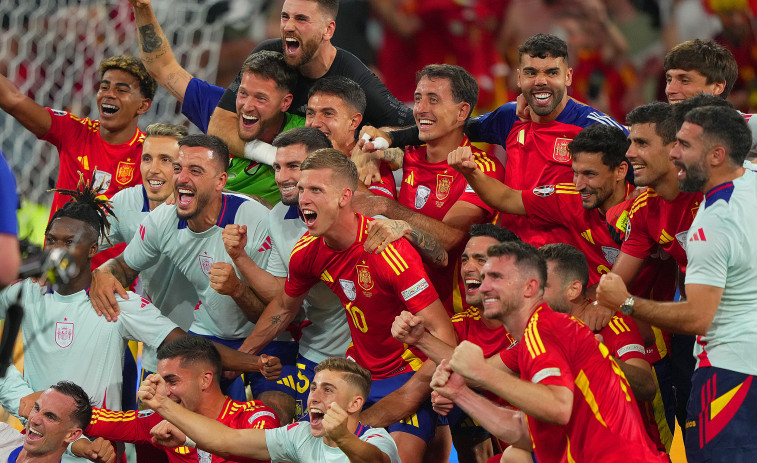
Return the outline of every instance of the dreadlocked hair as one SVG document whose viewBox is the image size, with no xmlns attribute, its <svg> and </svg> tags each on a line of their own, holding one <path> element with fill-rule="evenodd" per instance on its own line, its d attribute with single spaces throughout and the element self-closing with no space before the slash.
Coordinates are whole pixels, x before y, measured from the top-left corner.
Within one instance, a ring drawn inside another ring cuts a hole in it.
<svg viewBox="0 0 757 463">
<path fill-rule="evenodd" d="M 75 190 L 59 188 L 51 191 L 70 196 L 73 198 L 63 205 L 52 217 L 47 226 L 45 233 L 47 233 L 53 221 L 60 217 L 67 217 L 82 221 L 90 225 L 99 237 L 103 237 L 110 244 L 112 244 L 108 237 L 110 226 L 108 215 L 118 220 L 112 209 L 110 200 L 97 194 L 102 185 L 94 187 L 91 181 L 87 180 L 85 182 L 82 172 L 79 172 L 79 180 Z"/>
</svg>

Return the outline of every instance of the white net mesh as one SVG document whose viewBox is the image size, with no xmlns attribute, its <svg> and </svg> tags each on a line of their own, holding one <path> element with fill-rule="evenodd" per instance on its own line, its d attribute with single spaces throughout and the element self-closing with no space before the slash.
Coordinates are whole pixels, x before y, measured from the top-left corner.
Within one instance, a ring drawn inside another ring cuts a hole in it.
<svg viewBox="0 0 757 463">
<path fill-rule="evenodd" d="M 130 5 L 127 0 L 1 0 L 0 6 L 0 71 L 26 94 L 43 106 L 65 110 L 83 117 L 97 118 L 95 95 L 99 79 L 98 66 L 101 60 L 110 56 L 124 54 L 139 55 L 137 34 Z M 154 0 L 153 4 L 159 21 L 172 45 L 176 57 L 193 75 L 214 83 L 224 27 L 223 21 L 208 22 L 209 12 L 220 5 L 221 0 Z M 45 191 L 54 186 L 58 170 L 57 152 L 53 146 L 37 139 L 10 116 L 0 110 L 0 145 L 14 171 L 21 198 L 49 206 L 53 195 Z M 164 90 L 159 87 L 149 113 L 141 117 L 139 125 L 143 129 L 152 122 L 170 122 L 183 124 L 187 121 L 180 113 L 180 105 Z"/>
</svg>

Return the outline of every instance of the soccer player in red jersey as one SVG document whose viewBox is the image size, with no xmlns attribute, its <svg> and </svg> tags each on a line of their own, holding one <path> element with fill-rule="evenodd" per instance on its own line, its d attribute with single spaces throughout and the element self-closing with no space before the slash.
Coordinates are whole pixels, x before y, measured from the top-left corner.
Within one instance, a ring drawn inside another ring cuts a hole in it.
<svg viewBox="0 0 757 463">
<path fill-rule="evenodd" d="M 625 200 L 634 188 L 625 179 L 629 167 L 624 155 L 627 145 L 626 135 L 619 129 L 604 125 L 594 125 L 583 130 L 568 145 L 568 151 L 571 158 L 574 182 L 542 186 L 530 190 L 518 191 L 483 174 L 476 164 L 471 161 L 470 152 L 463 147 L 449 154 L 448 164 L 463 174 L 471 186 L 485 202 L 503 213 L 522 215 L 534 223 L 539 223 L 552 228 L 550 242 L 568 242 L 584 251 L 590 264 L 590 286 L 598 283 L 601 274 L 608 272 L 619 252 L 619 236 L 614 235 L 607 223 L 605 214 L 609 209 Z"/>
<path fill-rule="evenodd" d="M 517 236 L 510 231 L 492 224 L 476 224 L 471 227 L 470 237 L 461 256 L 461 273 L 466 285 L 466 301 L 470 308 L 453 316 L 451 320 L 457 336 L 457 341 L 470 340 L 483 348 L 485 357 L 491 357 L 508 348 L 515 341 L 498 320 L 483 317 L 480 310 L 483 306 L 481 296 L 477 289 L 481 283 L 481 270 L 486 260 L 486 249 L 490 246 L 501 242 L 519 240 Z M 445 413 L 450 423 L 454 445 L 459 457 L 463 461 L 477 461 L 486 462 L 493 452 L 488 433 L 463 414 L 456 408 L 451 414 Z M 416 346 L 431 359 L 438 363 L 443 359 L 451 357 L 454 347 L 443 342 L 426 331 L 421 318 L 404 310 L 395 320 L 392 326 L 392 334 L 398 341 Z M 431 399 L 438 405 L 439 398 L 435 395 Z"/>
<path fill-rule="evenodd" d="M 223 394 L 220 387 L 222 368 L 220 355 L 211 342 L 204 337 L 187 335 L 166 344 L 158 350 L 158 373 L 165 381 L 169 399 L 194 412 L 210 418 L 236 429 L 272 429 L 279 426 L 279 419 L 272 410 L 258 401 L 238 402 Z M 150 410 L 125 412 L 94 408 L 89 426 L 85 430 L 85 435 L 101 437 L 116 441 L 153 445 L 151 430 L 163 421 L 162 417 Z M 251 458 L 223 458 L 194 448 L 191 444 L 172 448 L 155 445 L 155 456 L 150 461 L 180 462 L 191 462 L 204 461 L 216 463 L 231 461 L 255 462 Z M 177 429 L 172 432 L 181 434 Z"/>
<path fill-rule="evenodd" d="M 595 332 L 610 351 L 611 355 L 615 358 L 628 381 L 638 402 L 647 433 L 658 449 L 663 452 L 667 450 L 661 439 L 652 401 L 659 397 L 658 388 L 650 362 L 646 360 L 644 342 L 635 321 L 630 317 L 623 314 L 616 314 L 604 328 Z M 544 301 L 555 311 L 569 314 L 582 321 L 587 313 L 593 309 L 590 299 L 586 298 L 586 289 L 589 278 L 588 268 L 584 254 L 574 247 L 563 243 L 554 243 L 540 247 L 539 252 L 547 263 L 547 283 L 544 293 Z"/>
<path fill-rule="evenodd" d="M 432 385 L 439 393 L 452 399 L 472 417 L 499 437 L 524 449 L 532 445 L 537 460 L 541 463 L 569 461 L 615 461 L 638 462 L 667 461 L 667 456 L 657 451 L 644 430 L 638 408 L 627 381 L 606 347 L 596 340 L 592 332 L 574 318 L 551 310 L 544 302 L 542 297 L 547 275 L 546 264 L 536 249 L 525 243 L 509 242 L 490 247 L 483 273 L 482 292 L 485 316 L 500 319 L 511 334 L 519 340 L 518 367 L 521 379 L 488 366 L 480 347 L 466 341 L 458 346 L 449 362 L 443 361 L 435 372 Z M 465 384 L 466 378 L 492 391 L 526 414 L 527 425 L 523 422 L 521 412 L 504 409 L 493 409 L 488 401 L 471 391 Z"/>
<path fill-rule="evenodd" d="M 333 149 L 323 149 L 312 152 L 300 166 L 301 176 L 298 183 L 300 208 L 308 231 L 295 246 L 291 254 L 289 272 L 283 293 L 276 297 L 266 310 L 274 310 L 274 316 L 287 317 L 294 307 L 299 307 L 310 288 L 319 281 L 325 282 L 340 299 L 345 308 L 353 341 L 346 355 L 371 372 L 374 381 L 367 402 L 370 406 L 360 419 L 369 425 L 386 427 L 397 443 L 402 461 L 413 462 L 422 460 L 427 441 L 434 433 L 436 415 L 430 412 L 430 402 L 426 400 L 430 391 L 428 381 L 435 363 L 425 360 L 420 352 L 403 344 L 391 337 L 391 321 L 404 308 L 422 317 L 430 332 L 451 346 L 454 342 L 454 330 L 436 293 L 423 269 L 420 258 L 408 242 L 402 239 L 388 245 L 385 250 L 378 254 L 366 252 L 363 247 L 370 219 L 354 212 L 351 201 L 358 182 L 356 166 L 342 153 Z M 411 384 L 381 403 L 380 400 L 407 382 Z M 424 400 L 427 404 L 415 411 Z"/>
<path fill-rule="evenodd" d="M 413 112 L 421 139 L 427 145 L 405 150 L 387 150 L 386 160 L 399 162 L 402 156 L 403 179 L 397 201 L 376 197 L 361 201 L 358 210 L 372 216 L 379 215 L 408 222 L 411 226 L 432 234 L 451 255 L 458 256 L 464 245 L 470 226 L 476 223 L 492 222 L 495 218 L 495 211 L 478 198 L 462 177 L 446 163 L 449 152 L 461 146 L 471 146 L 463 132 L 463 126 L 477 102 L 478 86 L 474 78 L 460 66 L 446 65 L 428 65 L 418 73 Z M 456 261 L 442 269 L 426 268 L 449 314 L 459 312 L 463 307 L 463 286 L 458 273 L 459 265 Z M 504 177 L 504 168 L 497 159 L 472 146 L 474 160 L 485 174 L 502 181 Z M 370 237 L 377 235 L 385 242 L 391 242 L 398 237 L 390 233 L 388 227 L 377 227 L 387 222 L 378 222 L 372 228 Z"/>
<path fill-rule="evenodd" d="M 305 126 L 318 128 L 330 139 L 334 147 L 351 157 L 355 152 L 359 153 L 360 149 L 356 145 L 356 130 L 362 121 L 366 106 L 365 92 L 355 81 L 343 76 L 330 76 L 317 80 L 313 85 L 310 90 L 305 116 Z M 397 194 L 396 184 L 392 170 L 388 165 L 382 164 L 380 174 L 380 178 L 368 185 L 368 189 L 374 194 L 396 199 Z"/>
</svg>

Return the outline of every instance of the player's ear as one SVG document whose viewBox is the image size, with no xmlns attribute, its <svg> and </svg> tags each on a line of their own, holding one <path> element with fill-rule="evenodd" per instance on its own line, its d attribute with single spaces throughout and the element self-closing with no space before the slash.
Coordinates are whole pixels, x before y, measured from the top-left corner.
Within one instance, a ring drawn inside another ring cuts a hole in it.
<svg viewBox="0 0 757 463">
<path fill-rule="evenodd" d="M 524 296 L 530 298 L 536 296 L 539 291 L 545 289 L 541 287 L 538 280 L 535 278 L 530 278 L 525 282 L 524 289 Z"/>
<path fill-rule="evenodd" d="M 80 428 L 73 428 L 68 432 L 64 438 L 64 443 L 69 444 L 77 440 L 82 436 L 83 432 L 84 431 Z"/>
<path fill-rule="evenodd" d="M 344 188 L 343 188 L 341 196 L 339 200 L 339 204 L 340 208 L 345 206 L 350 203 L 353 196 L 353 191 L 346 187 Z"/>
<path fill-rule="evenodd" d="M 226 171 L 223 171 L 218 175 L 216 187 L 216 191 L 223 191 L 226 185 L 228 179 L 228 175 Z"/>
<path fill-rule="evenodd" d="M 628 172 L 629 165 L 628 162 L 623 161 L 625 162 L 621 162 L 615 170 L 616 176 L 616 181 L 621 181 L 625 179 Z"/>
<path fill-rule="evenodd" d="M 573 301 L 577 300 L 578 298 L 582 296 L 583 292 L 583 287 L 582 283 L 578 280 L 574 280 L 567 286 L 566 293 L 568 300 Z"/>
<path fill-rule="evenodd" d="M 200 379 L 200 389 L 204 391 L 212 387 L 214 380 L 214 374 L 211 370 L 207 370 L 203 372 L 202 371 L 202 375 Z"/>
<path fill-rule="evenodd" d="M 573 70 L 572 68 L 568 68 L 566 73 L 566 77 L 565 81 L 567 87 L 568 86 L 572 85 Z"/>
<path fill-rule="evenodd" d="M 150 108 L 152 103 L 152 99 L 146 98 L 144 98 L 141 103 L 137 111 L 137 115 L 141 115 L 147 112 Z"/>
<path fill-rule="evenodd" d="M 289 108 L 292 102 L 293 98 L 293 97 L 292 93 L 288 93 L 284 98 L 282 102 L 281 108 L 281 112 L 286 112 Z"/>
<path fill-rule="evenodd" d="M 356 130 L 359 126 L 362 121 L 363 117 L 362 113 L 357 112 L 356 113 L 352 115 L 350 124 L 349 129 L 352 130 Z"/>
<path fill-rule="evenodd" d="M 331 40 L 334 34 L 335 30 L 335 20 L 331 20 L 327 21 L 326 26 L 324 32 L 322 36 L 323 40 L 327 41 Z"/>
<path fill-rule="evenodd" d="M 96 239 L 90 246 L 90 247 L 88 251 L 88 258 L 90 259 L 94 257 L 99 251 L 99 249 L 98 240 Z"/>
<path fill-rule="evenodd" d="M 465 122 L 465 121 L 468 117 L 468 116 L 471 112 L 471 108 L 470 104 L 466 102 L 462 102 L 457 117 L 458 122 Z"/>
<path fill-rule="evenodd" d="M 351 400 L 348 405 L 346 411 L 351 414 L 359 412 L 362 409 L 365 402 L 365 398 L 359 395 L 355 395 Z"/>
</svg>

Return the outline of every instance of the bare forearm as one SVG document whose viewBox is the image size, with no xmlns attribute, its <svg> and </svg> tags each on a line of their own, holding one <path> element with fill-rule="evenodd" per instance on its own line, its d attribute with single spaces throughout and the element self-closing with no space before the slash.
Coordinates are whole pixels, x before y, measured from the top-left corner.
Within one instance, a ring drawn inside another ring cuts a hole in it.
<svg viewBox="0 0 757 463">
<path fill-rule="evenodd" d="M 349 434 L 343 439 L 336 442 L 338 447 L 342 450 L 347 457 L 350 463 L 388 463 L 391 461 L 388 455 L 383 452 L 376 446 L 361 440 L 353 434 Z"/>
<path fill-rule="evenodd" d="M 409 235 L 409 239 L 414 246 L 419 252 L 423 260 L 429 264 L 438 267 L 446 267 L 448 264 L 448 253 L 434 236 L 420 229 L 413 227 Z"/>
<path fill-rule="evenodd" d="M 232 155 L 240 158 L 244 157 L 245 142 L 239 138 L 237 126 L 237 117 L 236 113 L 217 107 L 214 111 L 208 126 L 207 134 L 217 136 L 226 142 Z"/>
<path fill-rule="evenodd" d="M 404 150 L 397 148 L 389 148 L 384 150 L 378 151 L 376 152 L 376 156 L 378 160 L 388 163 L 388 164 L 392 170 L 397 170 L 403 167 L 404 157 Z"/>
<path fill-rule="evenodd" d="M 292 310 L 279 303 L 279 299 L 274 299 L 263 311 L 258 320 L 253 331 L 243 343 L 239 350 L 244 352 L 257 354 L 261 350 L 286 329 L 295 317 L 298 309 Z"/>
<path fill-rule="evenodd" d="M 520 215 L 525 215 L 526 213 L 522 198 L 522 193 L 507 186 L 496 179 L 485 174 L 480 170 L 476 169 L 472 174 L 464 175 L 467 181 L 482 201 L 489 206 L 505 213 Z"/>
<path fill-rule="evenodd" d="M 221 344 L 213 343 L 217 350 L 219 351 L 224 369 L 232 371 L 253 372 L 259 371 L 258 356 L 233 349 Z"/>
<path fill-rule="evenodd" d="M 452 355 L 454 351 L 454 347 L 440 340 L 440 339 L 429 333 L 425 333 L 415 346 L 419 349 L 432 360 L 436 363 L 440 363 L 442 359 L 451 359 Z"/>
<path fill-rule="evenodd" d="M 251 289 L 250 287 L 243 283 L 242 283 L 239 290 L 236 294 L 232 295 L 232 298 L 248 319 L 254 323 L 257 323 L 266 306 Z"/>
<path fill-rule="evenodd" d="M 245 253 L 233 261 L 236 267 L 248 283 L 251 289 L 262 303 L 267 305 L 280 293 L 283 291 L 283 278 L 278 278 L 266 271 L 262 269 Z"/>
<path fill-rule="evenodd" d="M 385 198 L 389 204 L 381 204 L 384 206 L 380 214 L 393 219 L 402 220 L 406 221 L 415 229 L 429 234 L 435 238 L 445 251 L 450 251 L 462 242 L 467 236 L 467 232 L 455 228 L 447 225 L 443 222 L 413 211 L 410 209 L 394 201 Z"/>
<path fill-rule="evenodd" d="M 115 258 L 110 259 L 100 266 L 94 271 L 101 271 L 112 274 L 125 289 L 132 284 L 138 275 L 138 272 L 127 266 L 121 254 Z"/>
<path fill-rule="evenodd" d="M 698 315 L 695 305 L 691 301 L 673 302 L 661 302 L 640 298 L 636 298 L 634 305 L 634 310 L 633 317 L 651 324 L 661 329 L 676 333 L 683 334 L 703 335 L 707 332 L 710 323 L 703 320 Z"/>
<path fill-rule="evenodd" d="M 652 401 L 656 395 L 657 387 L 651 369 L 647 363 L 647 369 L 618 360 L 616 361 L 623 372 L 635 396 L 638 401 Z"/>
<path fill-rule="evenodd" d="M 402 386 L 389 394 L 361 413 L 361 422 L 373 427 L 386 427 L 399 421 L 414 413 L 423 401 L 429 399 L 431 391 L 430 383 L 431 377 L 436 366 L 433 361 L 427 360 L 415 374 Z"/>
<path fill-rule="evenodd" d="M 515 410 L 504 408 L 497 405 L 466 387 L 455 397 L 455 403 L 468 415 L 496 437 L 505 442 L 521 448 L 526 448 L 530 446 L 528 430 L 521 417 L 522 413 Z"/>
</svg>

